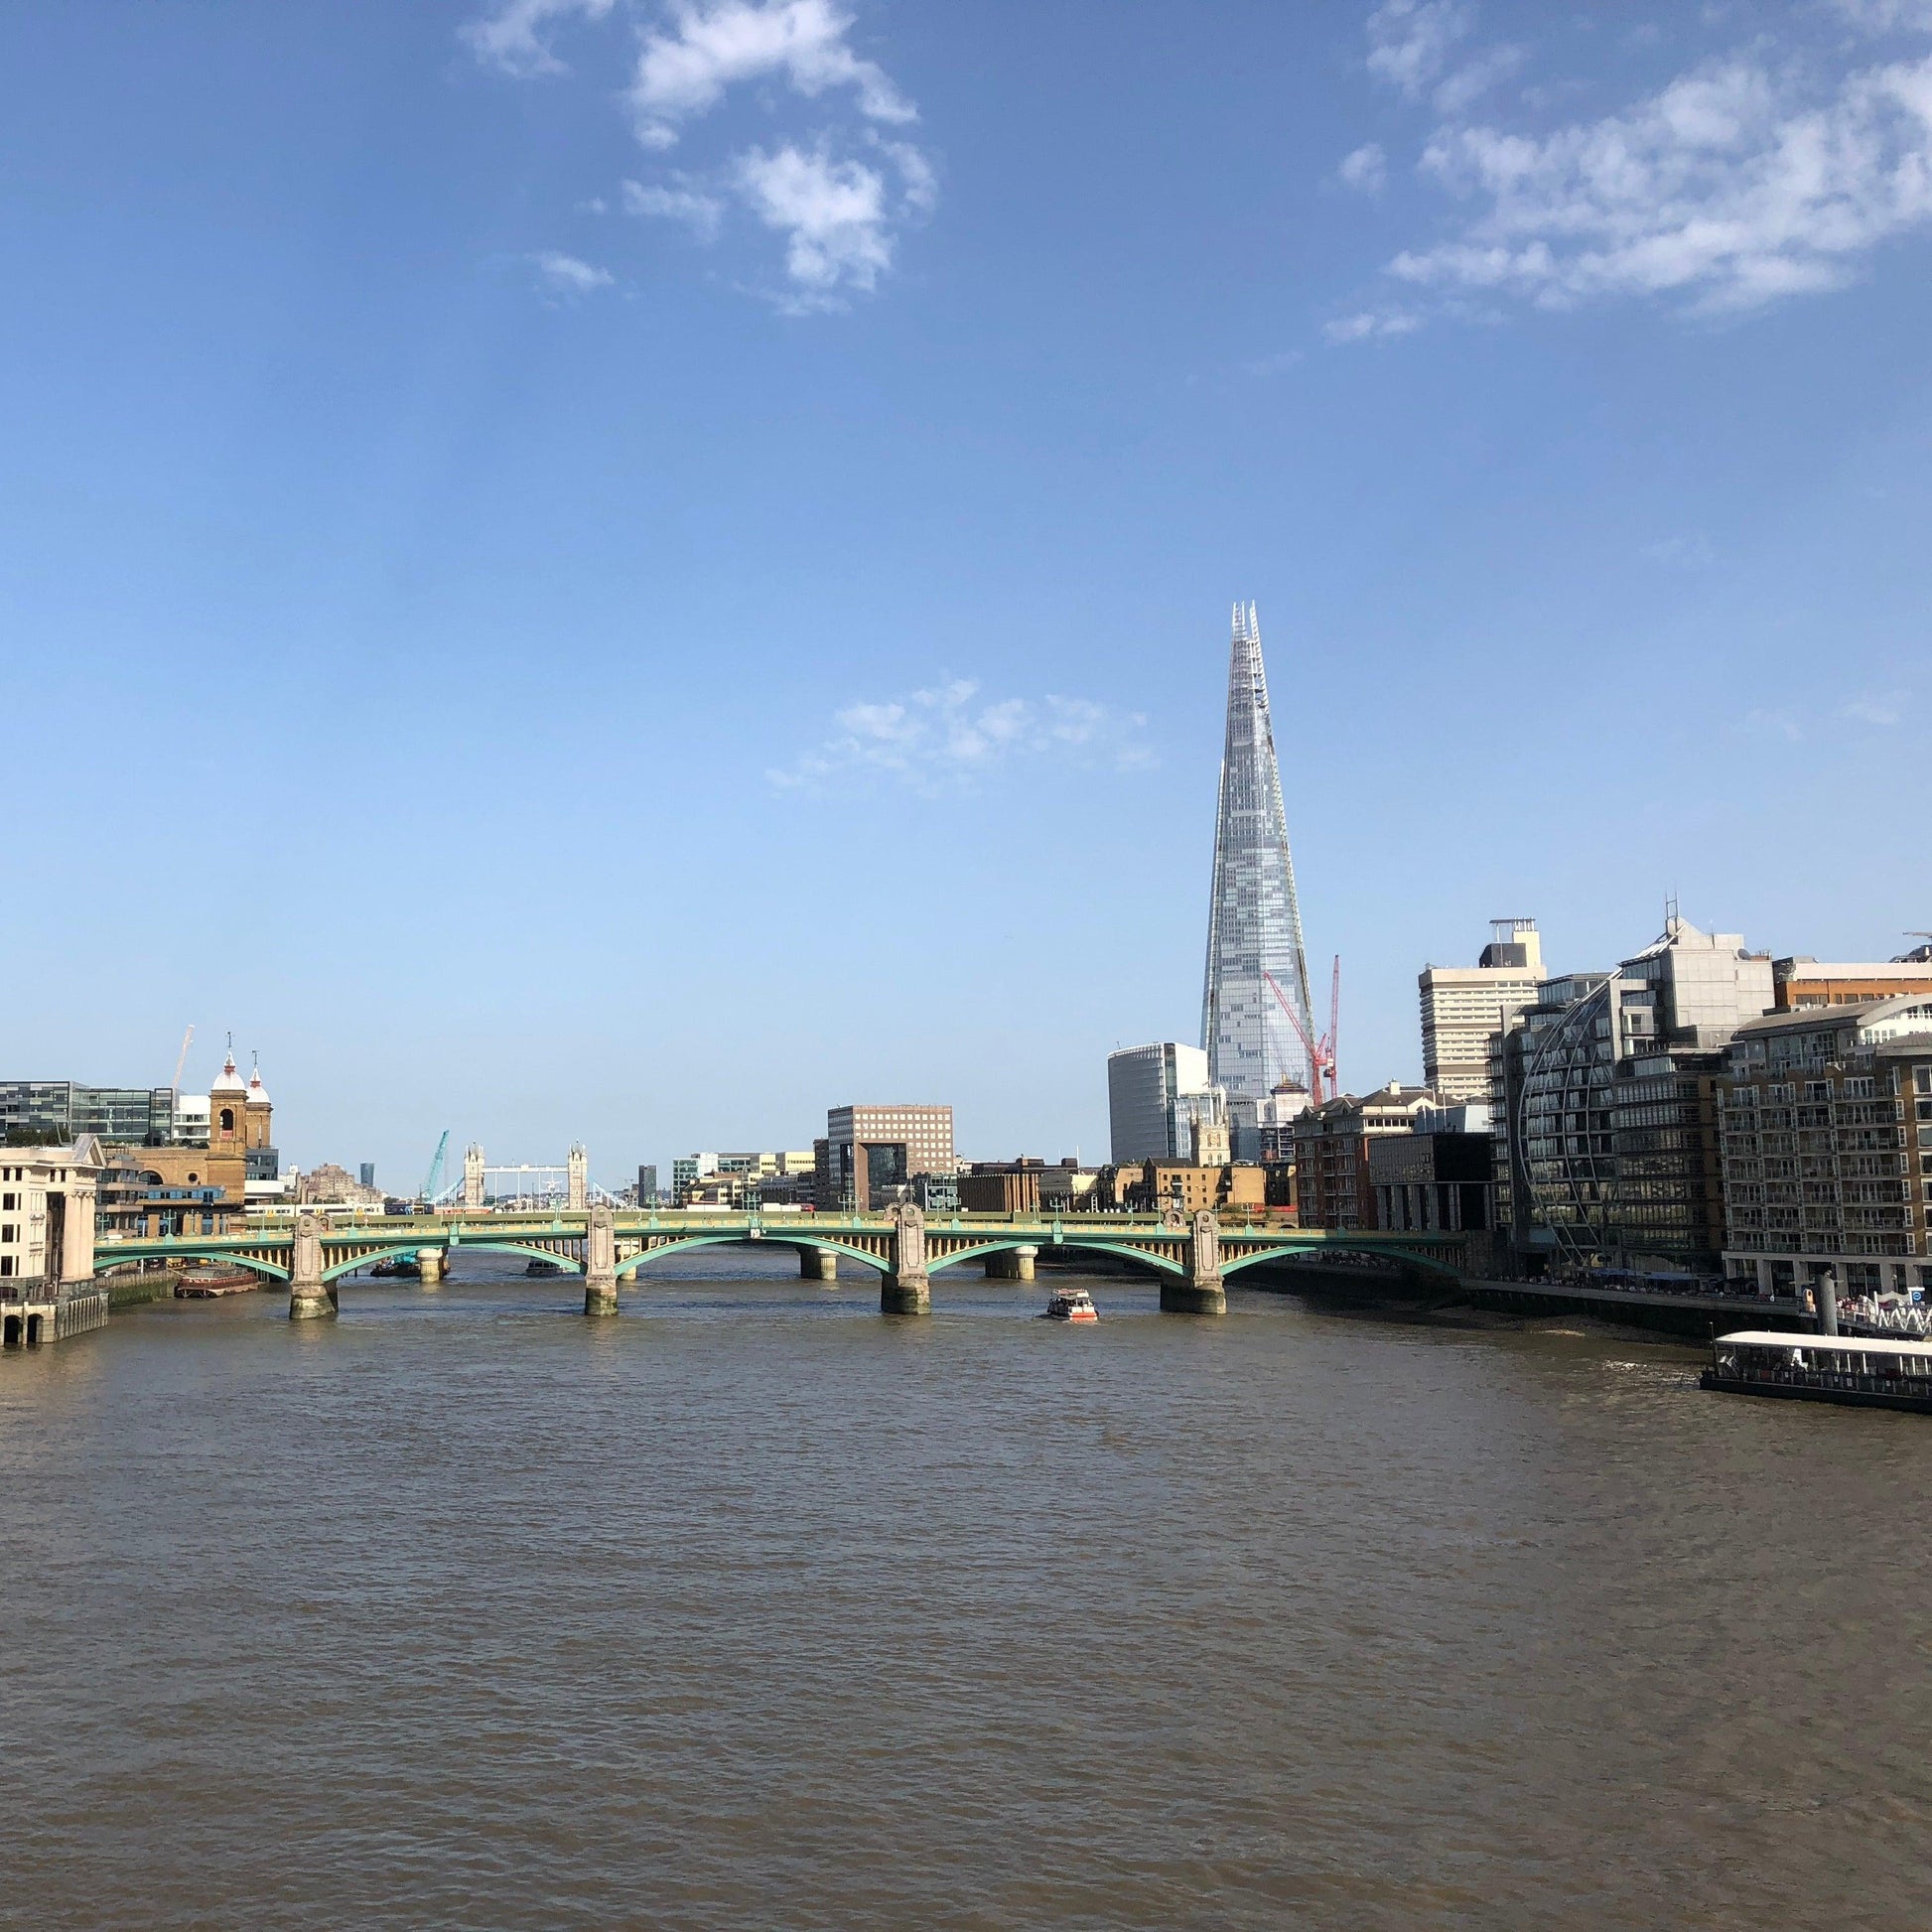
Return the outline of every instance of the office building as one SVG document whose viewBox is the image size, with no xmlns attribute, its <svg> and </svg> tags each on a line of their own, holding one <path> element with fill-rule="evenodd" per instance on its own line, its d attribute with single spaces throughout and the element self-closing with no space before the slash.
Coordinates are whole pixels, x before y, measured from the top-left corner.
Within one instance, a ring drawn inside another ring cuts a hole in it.
<svg viewBox="0 0 1932 1932">
<path fill-rule="evenodd" d="M 1932 1290 L 1928 1217 L 1932 1217 L 1932 991 L 1872 1001 L 1789 1010 L 1741 1023 L 1725 1050 L 1718 1088 L 1726 1276 L 1752 1282 L 1761 1294 L 1796 1296 L 1807 1290 L 1848 1296 Z"/>
<path fill-rule="evenodd" d="M 785 1177 L 804 1176 L 808 1182 L 815 1169 L 811 1150 L 705 1152 L 676 1158 L 673 1163 L 673 1203 L 678 1206 L 694 1205 L 743 1207 L 759 1205 L 764 1183 Z M 639 1200 L 644 1203 L 644 1176 L 650 1175 L 650 1196 L 655 1196 L 655 1168 L 639 1169 Z M 769 1197 L 775 1201 L 783 1196 L 783 1189 L 773 1189 Z"/>
<path fill-rule="evenodd" d="M 92 1135 L 104 1143 L 161 1146 L 174 1140 L 176 1095 L 172 1088 L 130 1089 L 91 1086 L 64 1080 L 13 1080 L 0 1082 L 0 1139 L 19 1146 L 34 1140 L 48 1146 L 70 1146 L 82 1135 Z"/>
<path fill-rule="evenodd" d="M 1208 1076 L 1208 1056 L 1202 1049 L 1172 1040 L 1115 1051 L 1108 1059 L 1111 1160 L 1118 1165 L 1136 1164 L 1147 1159 L 1183 1160 L 1191 1158 L 1194 1121 L 1203 1107 L 1224 1116 L 1226 1097 L 1207 1098 L 1214 1091 Z"/>
<path fill-rule="evenodd" d="M 1217 1166 L 1149 1160 L 1136 1171 L 1124 1171 L 1123 1203 L 1132 1211 L 1153 1213 L 1173 1210 L 1187 1216 L 1202 1210 L 1218 1213 L 1244 1209 L 1261 1216 L 1267 1206 L 1267 1172 L 1257 1166 L 1231 1163 Z"/>
<path fill-rule="evenodd" d="M 1473 1131 L 1456 1121 L 1461 1110 L 1424 1109 L 1418 1114 L 1413 1132 L 1376 1135 L 1367 1144 L 1368 1180 L 1375 1201 L 1375 1226 L 1388 1231 L 1481 1232 L 1490 1228 L 1491 1146 L 1485 1109 L 1477 1109 L 1482 1125 Z"/>
<path fill-rule="evenodd" d="M 1208 1084 L 1224 1087 L 1231 1100 L 1261 1100 L 1288 1074 L 1309 1084 L 1309 1056 L 1282 1000 L 1293 1003 L 1306 1037 L 1314 1037 L 1307 962 L 1255 606 L 1234 608 L 1223 761 L 1220 774 L 1200 1036 L 1208 1059 Z"/>
<path fill-rule="evenodd" d="M 1295 1199 L 1301 1226 L 1341 1230 L 1374 1229 L 1380 1226 L 1369 1165 L 1370 1144 L 1381 1137 L 1412 1134 L 1419 1115 L 1434 1103 L 1429 1090 L 1394 1082 L 1366 1096 L 1342 1095 L 1302 1112 L 1293 1123 Z"/>
<path fill-rule="evenodd" d="M 657 1169 L 654 1163 L 637 1167 L 635 1200 L 637 1206 L 646 1208 L 656 1205 L 658 1191 Z"/>
<path fill-rule="evenodd" d="M 975 1213 L 1049 1214 L 1082 1211 L 1092 1206 L 1098 1173 L 1082 1169 L 1074 1158 L 1051 1164 L 1035 1158 L 1023 1157 L 1011 1162 L 980 1162 L 962 1167 L 953 1185 L 958 1211 Z"/>
<path fill-rule="evenodd" d="M 1932 945 L 1884 962 L 1824 963 L 1805 955 L 1773 960 L 1776 1009 L 1791 1010 L 1886 999 L 1905 995 L 1932 994 Z"/>
<path fill-rule="evenodd" d="M 1772 1007 L 1772 960 L 1746 950 L 1739 934 L 1707 934 L 1673 915 L 1662 938 L 1609 973 L 1575 975 L 1547 982 L 1496 1048 L 1496 1116 L 1505 1147 L 1499 1162 L 1498 1216 L 1518 1261 L 1531 1266 L 1547 1260 L 1573 1268 L 1607 1267 L 1662 1276 L 1716 1273 L 1723 1248 L 1723 1207 L 1716 1145 L 1715 1081 L 1724 1048 L 1741 1025 Z"/>
<path fill-rule="evenodd" d="M 1255 1104 L 1255 1146 L 1251 1152 L 1243 1147 L 1240 1126 L 1236 1125 L 1234 1153 L 1236 1160 L 1251 1160 L 1271 1166 L 1293 1163 L 1293 1122 L 1311 1107 L 1311 1098 L 1307 1088 L 1285 1077 L 1270 1094 Z"/>
<path fill-rule="evenodd" d="M 373 1163 L 364 1162 L 358 1165 L 358 1184 L 364 1188 L 371 1189 L 375 1188 L 375 1168 Z"/>
<path fill-rule="evenodd" d="M 1488 1097 L 1488 1041 L 1534 1002 L 1545 976 L 1538 930 L 1533 918 L 1493 919 L 1492 936 L 1474 967 L 1428 967 L 1419 977 L 1423 1054 L 1423 1084 L 1449 1101 Z"/>
<path fill-rule="evenodd" d="M 95 1137 L 85 1134 L 70 1144 L 39 1146 L 20 1144 L 0 1146 L 0 1301 L 20 1301 L 22 1286 L 33 1282 L 53 1294 L 64 1284 L 89 1282 L 93 1276 L 98 1184 L 106 1164 L 105 1150 Z"/>
<path fill-rule="evenodd" d="M 829 1109 L 826 1136 L 814 1148 L 818 1202 L 821 1211 L 871 1211 L 906 1194 L 909 1182 L 922 1173 L 952 1174 L 956 1170 L 953 1139 L 953 1114 L 951 1106 L 913 1103 L 854 1104 Z"/>
</svg>

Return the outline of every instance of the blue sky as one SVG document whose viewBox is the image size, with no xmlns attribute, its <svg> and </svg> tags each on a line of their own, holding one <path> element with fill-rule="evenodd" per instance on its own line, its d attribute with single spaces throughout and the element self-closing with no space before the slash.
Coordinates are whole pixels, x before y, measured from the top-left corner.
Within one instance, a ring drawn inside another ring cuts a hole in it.
<svg viewBox="0 0 1932 1932">
<path fill-rule="evenodd" d="M 581 1137 L 603 1178 L 688 1148 L 807 1143 L 839 1100 L 951 1099 L 969 1154 L 1100 1151 L 1108 1049 L 1196 1028 L 1230 603 L 1259 602 L 1311 949 L 1343 955 L 1342 1075 L 1358 1088 L 1419 1069 L 1414 974 L 1474 955 L 1491 914 L 1538 915 L 1552 966 L 1602 965 L 1653 937 L 1664 902 L 1778 951 L 1885 958 L 1932 919 L 1924 828 L 1932 148 L 1932 7 L 1923 0 L 1573 8 L 1488 4 L 913 7 L 900 0 L 518 0 L 506 6 L 131 8 L 73 2 L 0 17 L 0 215 L 12 297 L 0 310 L 0 690 L 10 798 L 0 1056 L 9 1072 L 162 1083 L 189 1020 L 203 1046 L 258 1048 L 291 1159 L 376 1160 L 391 1185 L 415 1181 L 444 1126 L 505 1160 L 547 1160 Z"/>
</svg>

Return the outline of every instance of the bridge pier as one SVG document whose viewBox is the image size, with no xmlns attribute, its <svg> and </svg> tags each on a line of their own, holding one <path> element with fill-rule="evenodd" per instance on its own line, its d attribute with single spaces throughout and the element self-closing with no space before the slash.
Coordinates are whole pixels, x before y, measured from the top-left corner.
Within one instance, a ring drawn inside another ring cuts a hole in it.
<svg viewBox="0 0 1932 1932">
<path fill-rule="evenodd" d="M 426 1248 L 418 1250 L 416 1258 L 420 1272 L 421 1285 L 425 1288 L 440 1287 L 445 1279 L 447 1262 L 446 1251 L 439 1248 Z"/>
<path fill-rule="evenodd" d="M 616 1269 L 616 1237 L 613 1217 L 610 1208 L 601 1206 L 590 1210 L 586 1235 L 586 1274 L 585 1316 L 617 1315 L 619 1310 L 619 1296 Z"/>
<path fill-rule="evenodd" d="M 323 1279 L 322 1224 L 320 1217 L 313 1214 L 298 1215 L 292 1244 L 289 1317 L 294 1320 L 335 1316 L 339 1312 L 338 1290 Z"/>
<path fill-rule="evenodd" d="M 1031 1283 L 1036 1279 L 1037 1246 L 1029 1245 L 988 1256 L 983 1267 L 986 1279 Z"/>
<path fill-rule="evenodd" d="M 799 1251 L 800 1275 L 802 1280 L 833 1284 L 837 1279 L 837 1256 L 832 1250 L 806 1248 Z"/>
<path fill-rule="evenodd" d="M 1164 1312 L 1221 1315 L 1227 1311 L 1221 1265 L 1218 1222 L 1213 1214 L 1202 1210 L 1193 1216 L 1192 1233 L 1185 1250 L 1187 1273 L 1185 1280 L 1163 1277 L 1160 1305 Z"/>
<path fill-rule="evenodd" d="M 897 1204 L 893 1211 L 894 1231 L 892 1246 L 893 1270 L 883 1277 L 881 1303 L 882 1314 L 926 1314 L 930 1312 L 930 1295 L 923 1210 L 915 1202 L 907 1201 Z"/>
</svg>

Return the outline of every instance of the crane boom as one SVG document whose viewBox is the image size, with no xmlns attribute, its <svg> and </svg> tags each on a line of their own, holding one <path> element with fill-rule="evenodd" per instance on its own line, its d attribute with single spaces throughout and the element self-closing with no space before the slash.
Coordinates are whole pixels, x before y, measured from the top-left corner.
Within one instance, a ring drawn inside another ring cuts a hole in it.
<svg viewBox="0 0 1932 1932">
<path fill-rule="evenodd" d="M 179 1093 L 182 1076 L 189 1050 L 195 1035 L 195 1026 L 191 1022 L 185 1033 L 172 1082 L 173 1089 Z"/>
<path fill-rule="evenodd" d="M 441 1186 L 444 1173 L 450 1130 L 446 1128 L 441 1135 L 422 1193 L 423 1200 L 433 1202 Z"/>
</svg>

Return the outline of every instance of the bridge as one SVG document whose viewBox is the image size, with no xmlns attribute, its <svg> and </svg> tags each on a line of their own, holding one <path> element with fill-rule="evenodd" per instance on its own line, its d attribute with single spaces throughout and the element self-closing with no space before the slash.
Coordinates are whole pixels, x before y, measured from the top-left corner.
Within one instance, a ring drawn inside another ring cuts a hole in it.
<svg viewBox="0 0 1932 1932">
<path fill-rule="evenodd" d="M 94 1245 L 95 1272 L 129 1263 L 219 1261 L 289 1286 L 291 1319 L 335 1314 L 341 1279 L 383 1260 L 415 1260 L 427 1287 L 442 1281 L 450 1258 L 463 1249 L 523 1255 L 584 1276 L 586 1315 L 616 1313 L 621 1287 L 653 1262 L 677 1253 L 746 1243 L 794 1250 L 805 1280 L 833 1281 L 841 1258 L 879 1274 L 883 1313 L 928 1313 L 932 1275 L 978 1262 L 990 1277 L 1031 1281 L 1042 1250 L 1115 1256 L 1159 1279 L 1164 1311 L 1224 1313 L 1226 1280 L 1261 1262 L 1300 1256 L 1378 1256 L 1453 1278 L 1462 1270 L 1462 1236 L 1438 1232 L 1390 1233 L 1222 1225 L 1212 1213 L 1030 1217 L 955 1215 L 929 1220 L 915 1203 L 903 1203 L 883 1214 L 832 1216 L 615 1210 L 605 1205 L 539 1214 L 483 1211 L 331 1223 L 314 1214 L 221 1236 L 100 1238 Z"/>
</svg>

